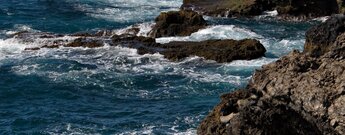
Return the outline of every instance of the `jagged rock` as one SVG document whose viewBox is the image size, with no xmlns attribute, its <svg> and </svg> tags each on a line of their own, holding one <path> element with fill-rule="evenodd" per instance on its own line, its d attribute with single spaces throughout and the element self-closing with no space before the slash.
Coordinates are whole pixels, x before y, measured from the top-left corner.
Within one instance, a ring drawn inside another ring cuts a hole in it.
<svg viewBox="0 0 345 135">
<path fill-rule="evenodd" d="M 344 32 L 345 32 L 345 16 L 343 15 L 334 15 L 324 23 L 321 24 L 313 27 L 306 32 L 306 42 L 304 48 L 304 52 L 312 54 L 314 56 L 319 56 L 329 51 L 330 50 L 334 49 L 334 43 L 336 40 L 338 35 Z"/>
<path fill-rule="evenodd" d="M 217 2 L 210 0 L 184 0 L 183 2 L 182 9 L 193 9 L 207 15 L 216 16 L 250 16 L 260 15 L 265 11 L 277 10 L 280 16 L 287 18 L 291 16 L 303 18 L 311 18 L 330 15 L 339 12 L 339 8 L 338 5 L 337 0 L 217 0 Z"/>
<path fill-rule="evenodd" d="M 236 91 L 222 96 L 221 101 L 202 122 L 198 128 L 197 133 L 201 135 L 231 134 L 236 135 L 268 134 L 273 135 L 277 134 L 284 135 L 296 134 L 303 135 L 317 135 L 328 134 L 332 135 L 345 134 L 345 108 L 344 104 L 345 100 L 345 33 L 338 33 L 330 48 L 318 57 L 313 56 L 309 53 L 301 53 L 296 50 L 273 63 L 263 66 L 262 69 L 256 71 L 253 76 L 246 89 Z M 230 119 L 224 119 L 224 116 L 228 116 L 233 113 L 237 114 Z M 317 33 L 322 33 L 323 29 L 318 29 Z M 336 24 L 331 26 L 345 25 L 345 24 Z M 226 124 L 224 120 L 229 120 Z M 328 32 L 335 33 L 333 30 Z"/>
<path fill-rule="evenodd" d="M 203 17 L 196 12 L 192 11 L 183 10 L 181 11 L 176 11 L 162 12 L 155 20 L 156 24 L 153 28 L 151 32 L 148 34 L 152 37 L 156 37 L 156 38 L 160 37 L 175 36 L 187 36 L 192 35 L 190 34 L 197 31 L 200 29 L 204 28 L 207 24 Z"/>
</svg>

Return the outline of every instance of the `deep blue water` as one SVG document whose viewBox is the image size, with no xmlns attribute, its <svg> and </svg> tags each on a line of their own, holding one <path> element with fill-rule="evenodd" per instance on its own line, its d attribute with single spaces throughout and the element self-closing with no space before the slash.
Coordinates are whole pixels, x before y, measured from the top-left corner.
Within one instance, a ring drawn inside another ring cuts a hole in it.
<svg viewBox="0 0 345 135">
<path fill-rule="evenodd" d="M 107 46 L 95 49 L 77 48 L 43 49 L 36 51 L 24 51 L 24 47 L 42 43 L 40 42 L 25 43 L 12 38 L 8 38 L 8 35 L 21 31 L 64 33 L 86 32 L 104 29 L 121 29 L 131 25 L 151 22 L 160 11 L 175 10 L 182 4 L 182 0 L 0 0 L 0 54 L 0 134 L 144 134 L 195 134 L 197 125 L 218 102 L 221 94 L 244 87 L 254 71 L 263 65 L 273 61 L 294 49 L 302 50 L 304 42 L 304 32 L 315 22 L 299 23 L 291 23 L 258 19 L 235 19 L 206 17 L 211 26 L 188 37 L 175 37 L 156 39 L 161 42 L 167 42 L 173 40 L 193 40 L 198 41 L 206 39 L 232 39 L 255 38 L 260 40 L 268 50 L 266 57 L 249 61 L 237 61 L 230 63 L 219 64 L 196 57 L 192 57 L 180 62 L 170 62 L 158 54 L 139 56 L 134 49 Z"/>
</svg>

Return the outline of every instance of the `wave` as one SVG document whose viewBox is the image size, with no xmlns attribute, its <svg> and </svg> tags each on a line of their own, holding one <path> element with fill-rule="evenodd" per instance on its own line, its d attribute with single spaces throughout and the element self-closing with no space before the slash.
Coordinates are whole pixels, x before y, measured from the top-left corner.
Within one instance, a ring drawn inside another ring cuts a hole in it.
<svg viewBox="0 0 345 135">
<path fill-rule="evenodd" d="M 319 17 L 312 20 L 316 21 L 323 22 L 327 21 L 330 17 L 331 16 L 325 16 L 323 17 Z"/>
<path fill-rule="evenodd" d="M 136 34 L 136 36 L 143 36 L 148 37 L 149 32 L 150 32 L 155 24 L 156 23 L 151 22 L 147 22 L 145 23 L 141 23 L 133 25 L 127 27 L 122 29 L 114 30 L 114 33 L 118 35 L 126 34 L 130 34 L 132 35 Z M 135 31 L 136 28 L 139 31 Z M 133 30 L 134 28 L 134 32 Z"/>
<path fill-rule="evenodd" d="M 157 38 L 156 41 L 160 43 L 167 43 L 173 41 L 200 41 L 212 39 L 232 39 L 239 40 L 247 38 L 262 38 L 262 36 L 257 34 L 254 32 L 250 30 L 245 28 L 241 28 L 234 25 L 217 25 L 215 26 L 211 26 L 205 29 L 202 29 L 197 32 L 191 34 L 191 36 L 181 37 L 169 37 Z"/>
<path fill-rule="evenodd" d="M 224 66 L 227 67 L 262 67 L 260 66 L 265 65 L 273 62 L 277 60 L 276 58 L 270 58 L 262 57 L 262 58 L 251 60 L 237 60 L 230 63 L 225 64 Z"/>
<path fill-rule="evenodd" d="M 261 15 L 255 17 L 255 18 L 260 19 L 265 19 L 272 18 L 278 16 L 278 11 L 276 10 L 272 10 L 274 11 L 266 11 Z"/>
<path fill-rule="evenodd" d="M 182 0 L 166 0 L 162 1 L 158 0 L 143 0 L 139 1 L 135 0 L 109 0 L 105 1 L 96 1 L 92 3 L 82 3 L 84 4 L 76 3 L 74 4 L 75 9 L 83 12 L 92 17 L 100 19 L 104 19 L 110 21 L 118 22 L 122 23 L 131 22 L 141 22 L 149 20 L 147 19 L 152 19 L 157 16 L 160 12 L 164 11 L 177 10 L 182 3 Z"/>
</svg>

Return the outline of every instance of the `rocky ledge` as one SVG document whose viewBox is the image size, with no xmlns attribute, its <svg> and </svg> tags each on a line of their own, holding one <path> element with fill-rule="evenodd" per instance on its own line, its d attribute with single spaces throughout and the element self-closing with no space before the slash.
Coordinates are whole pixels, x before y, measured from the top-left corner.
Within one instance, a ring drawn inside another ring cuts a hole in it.
<svg viewBox="0 0 345 135">
<path fill-rule="evenodd" d="M 344 6 L 342 0 L 217 0 L 216 2 L 213 0 L 184 0 L 181 9 L 192 9 L 196 11 L 200 12 L 206 15 L 215 16 L 231 17 L 236 16 L 252 16 L 261 15 L 264 11 L 268 11 L 277 10 L 280 17 L 285 19 L 294 18 L 305 19 L 318 17 L 325 16 L 342 12 Z"/>
<path fill-rule="evenodd" d="M 264 66 L 255 72 L 251 80 L 246 88 L 227 94 L 221 96 L 221 101 L 202 122 L 198 128 L 197 133 L 201 135 L 229 134 L 240 135 L 254 135 L 266 134 L 273 135 L 277 134 L 281 135 L 284 134 L 288 135 L 295 134 L 307 135 L 338 134 L 345 134 L 345 41 L 345 33 L 337 31 L 339 30 L 333 26 L 345 26 L 344 16 L 336 16 L 322 24 L 311 29 L 308 34 L 326 33 L 330 34 L 325 42 L 307 42 L 305 46 L 327 46 L 310 48 L 303 53 L 295 51 L 273 63 Z M 310 41 L 319 41 L 319 36 L 307 36 Z M 311 55 L 313 51 L 318 52 L 324 52 L 317 55 Z"/>
</svg>

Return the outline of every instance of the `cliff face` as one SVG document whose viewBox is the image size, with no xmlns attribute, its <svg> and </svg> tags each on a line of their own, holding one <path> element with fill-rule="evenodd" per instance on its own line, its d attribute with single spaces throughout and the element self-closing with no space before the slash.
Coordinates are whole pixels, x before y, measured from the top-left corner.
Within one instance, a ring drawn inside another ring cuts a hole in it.
<svg viewBox="0 0 345 135">
<path fill-rule="evenodd" d="M 319 56 L 324 54 L 331 50 L 332 50 L 339 46 L 333 43 L 337 40 L 337 38 L 340 34 L 345 32 L 345 17 L 342 15 L 335 15 L 326 22 L 320 25 L 313 27 L 306 32 L 306 43 L 304 47 L 304 52 L 310 54 L 314 56 Z"/>
<path fill-rule="evenodd" d="M 295 51 L 275 62 L 264 66 L 261 70 L 256 71 L 246 89 L 236 91 L 222 96 L 221 101 L 206 118 L 200 125 L 198 129 L 198 134 L 202 135 L 209 134 L 246 134 L 250 135 L 255 134 L 284 134 L 288 135 L 293 134 L 311 134 L 315 135 L 322 134 L 345 134 L 345 57 L 345 33 L 339 32 L 334 40 L 330 40 L 323 44 L 332 46 L 316 48 L 323 53 L 316 56 L 308 52 L 314 50 L 310 49 L 305 54 Z M 341 25 L 345 25 L 343 20 L 335 22 L 334 18 L 321 25 L 314 27 L 316 33 L 336 33 L 332 29 L 315 29 L 321 27 L 329 27 Z M 309 40 L 317 41 L 318 37 L 309 35 Z M 322 44 L 317 44 L 309 43 L 309 45 L 318 46 Z"/>
</svg>

